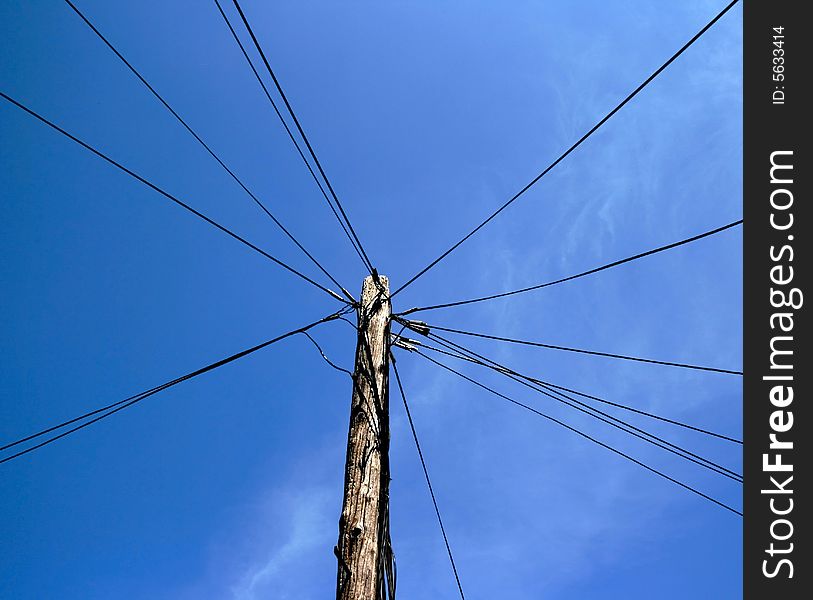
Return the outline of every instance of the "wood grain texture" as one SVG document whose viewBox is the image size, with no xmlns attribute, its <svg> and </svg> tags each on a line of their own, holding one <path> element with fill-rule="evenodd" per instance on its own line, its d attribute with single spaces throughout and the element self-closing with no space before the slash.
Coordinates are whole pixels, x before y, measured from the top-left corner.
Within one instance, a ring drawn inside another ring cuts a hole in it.
<svg viewBox="0 0 813 600">
<path fill-rule="evenodd" d="M 339 539 L 335 551 L 338 561 L 337 600 L 382 600 L 386 595 L 385 575 L 386 567 L 386 554 L 390 552 L 389 543 L 388 489 L 389 485 L 389 410 L 388 349 L 391 311 L 388 279 L 380 275 L 377 282 L 371 275 L 364 280 L 358 313 L 358 336 L 347 448 L 343 505 L 339 526 Z"/>
</svg>

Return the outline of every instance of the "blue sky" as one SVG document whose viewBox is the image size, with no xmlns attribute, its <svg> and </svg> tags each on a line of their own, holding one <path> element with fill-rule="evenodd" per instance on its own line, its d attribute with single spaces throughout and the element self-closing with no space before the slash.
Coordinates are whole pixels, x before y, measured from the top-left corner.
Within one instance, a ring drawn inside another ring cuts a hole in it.
<svg viewBox="0 0 813 600">
<path fill-rule="evenodd" d="M 397 287 L 531 179 L 722 8 L 722 1 L 430 2 L 246 2 L 244 7 L 371 257 Z M 0 596 L 10 598 L 254 599 L 332 597 L 350 385 L 300 336 L 169 390 L 47 449 L 2 466 L 0 482 Z M 0 106 L 0 286 L 0 439 L 5 441 L 176 377 L 336 310 L 336 303 L 6 103 Z M 397 359 L 468 598 L 736 598 L 741 596 L 741 520 L 728 512 L 408 354 Z M 741 10 L 738 6 L 618 115 L 493 223 L 395 299 L 395 311 L 529 285 L 570 274 L 722 225 L 741 217 Z M 273 225 L 63 2 L 9 0 L 0 7 L 0 88 L 284 260 L 320 277 Z M 80 2 L 76 3 L 320 260 L 355 294 L 364 274 L 210 2 Z M 438 324 L 559 344 L 739 369 L 741 364 L 741 231 L 737 229 L 665 254 L 525 296 L 425 314 Z M 734 377 L 463 340 L 477 350 L 544 379 L 737 436 L 741 430 L 741 381 Z M 405 598 L 452 598 L 457 593 L 403 412 L 393 395 L 391 508 L 400 595 Z M 496 377 L 467 366 L 466 372 L 740 508 L 740 487 Z M 635 422 L 739 470 L 739 447 L 648 422 Z M 331 359 L 348 368 L 354 354 L 354 331 L 339 321 L 313 331 Z"/>
</svg>

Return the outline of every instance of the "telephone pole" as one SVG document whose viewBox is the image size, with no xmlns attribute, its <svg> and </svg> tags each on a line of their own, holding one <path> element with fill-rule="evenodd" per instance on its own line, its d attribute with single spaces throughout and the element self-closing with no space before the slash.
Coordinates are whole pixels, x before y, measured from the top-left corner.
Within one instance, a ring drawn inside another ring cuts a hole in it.
<svg viewBox="0 0 813 600">
<path fill-rule="evenodd" d="M 385 600 L 393 596 L 395 586 L 389 524 L 389 342 L 391 310 L 388 278 L 375 274 L 364 279 L 358 310 L 358 332 L 346 460 L 343 505 L 339 525 L 339 539 L 334 551 L 338 560 L 337 600 Z"/>
</svg>

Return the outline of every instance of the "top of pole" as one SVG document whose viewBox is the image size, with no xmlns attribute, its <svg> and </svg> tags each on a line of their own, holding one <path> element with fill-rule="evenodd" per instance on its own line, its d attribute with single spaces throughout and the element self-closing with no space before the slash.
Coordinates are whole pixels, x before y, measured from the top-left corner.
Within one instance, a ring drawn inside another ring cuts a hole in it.
<svg viewBox="0 0 813 600">
<path fill-rule="evenodd" d="M 390 293 L 388 276 L 380 275 L 377 272 L 364 278 L 360 299 L 360 305 L 369 309 L 382 299 L 386 299 L 388 306 Z"/>
</svg>

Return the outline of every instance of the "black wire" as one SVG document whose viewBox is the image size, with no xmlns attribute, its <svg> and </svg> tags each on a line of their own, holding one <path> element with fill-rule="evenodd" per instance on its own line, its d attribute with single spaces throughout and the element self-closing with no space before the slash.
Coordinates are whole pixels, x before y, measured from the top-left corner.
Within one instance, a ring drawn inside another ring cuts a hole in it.
<svg viewBox="0 0 813 600">
<path fill-rule="evenodd" d="M 406 323 L 402 323 L 402 326 L 398 333 L 393 336 L 392 339 L 393 342 L 397 341 L 402 338 L 401 337 L 403 333 L 403 332 L 407 327 Z M 392 346 L 392 341 L 391 344 Z"/>
<path fill-rule="evenodd" d="M 353 303 L 352 296 L 345 289 L 303 246 L 243 182 L 223 161 L 210 147 L 134 67 L 93 24 L 74 4 L 71 0 L 64 0 L 68 5 L 103 42 L 162 104 L 220 165 L 257 205 L 283 232 Z"/>
<path fill-rule="evenodd" d="M 738 444 L 744 444 L 741 440 L 666 417 L 645 411 L 626 405 L 614 402 L 570 388 L 554 384 L 550 382 L 536 378 L 528 378 L 528 380 L 543 385 L 561 390 L 611 406 L 688 429 L 696 432 Z M 446 347 L 461 353 L 466 353 L 483 360 L 488 360 L 484 357 L 450 340 L 428 330 L 421 335 L 428 335 Z M 393 317 L 396 321 L 402 323 L 406 329 L 408 323 L 415 326 L 413 322 L 409 322 L 398 317 Z"/>
<path fill-rule="evenodd" d="M 264 82 L 257 71 L 243 44 L 237 34 L 218 0 L 214 0 L 217 7 L 223 19 L 246 60 L 255 77 L 260 85 L 293 144 L 316 184 L 330 209 L 339 223 L 345 234 L 348 238 L 353 248 L 367 269 L 367 264 L 349 232 L 341 217 L 330 200 L 321 182 L 305 156 L 300 146 L 278 108 Z"/>
<path fill-rule="evenodd" d="M 152 393 L 163 389 L 168 384 L 163 384 L 150 389 L 100 408 L 63 422 L 17 440 L 0 447 L 0 452 L 4 451 L 8 449 L 69 425 L 110 409 L 119 406 L 137 398 L 144 397 L 144 394 Z M 180 378 L 167 383 L 173 384 L 179 382 Z"/>
<path fill-rule="evenodd" d="M 539 383 L 554 388 L 565 391 L 605 404 L 668 423 L 678 426 L 700 433 L 741 445 L 743 445 L 743 441 L 735 438 L 714 432 L 655 414 L 600 398 L 596 396 L 577 391 L 569 388 L 540 380 L 536 380 Z"/>
<path fill-rule="evenodd" d="M 430 325 L 431 329 L 437 330 L 469 336 L 506 342 L 523 345 L 578 353 L 605 357 L 660 365 L 690 369 L 743 376 L 742 371 L 738 371 L 711 367 L 643 358 L 617 354 L 586 350 L 547 344 L 491 335 L 460 330 L 451 328 L 447 328 L 436 325 Z"/>
<path fill-rule="evenodd" d="M 547 167 L 525 186 L 477 226 L 437 258 L 411 278 L 390 296 L 393 297 L 432 268 L 476 233 L 527 191 L 597 130 L 632 99 L 695 42 L 739 1 L 733 0 L 663 64 L 596 124 Z"/>
<path fill-rule="evenodd" d="M 728 478 L 742 483 L 742 475 L 721 465 L 625 421 L 573 398 L 537 379 L 525 375 L 470 350 L 464 349 L 466 353 L 484 359 L 478 360 L 464 355 L 447 352 L 422 343 L 422 347 L 490 369 L 507 377 L 533 390 L 634 436 L 694 463 L 716 472 Z"/>
<path fill-rule="evenodd" d="M 322 177 L 327 186 L 329 191 L 361 253 L 368 269 L 372 275 L 374 268 L 359 239 L 326 174 L 296 115 L 273 70 L 238 1 L 232 0 L 250 37 L 274 83 L 277 90 L 294 122 L 294 123 Z"/>
<path fill-rule="evenodd" d="M 375 270 L 354 229 L 314 151 L 275 74 L 238 1 L 232 0 L 245 27 L 249 34 L 284 103 L 292 119 L 310 154 L 330 192 L 331 196 L 336 204 L 361 252 L 364 261 L 372 276 Z"/>
<path fill-rule="evenodd" d="M 349 325 L 357 334 L 359 347 L 364 349 L 369 358 L 369 347 L 366 335 L 363 335 L 360 327 L 343 316 L 339 316 L 336 320 L 342 321 Z M 361 398 L 361 403 L 375 411 L 375 403 L 364 394 L 359 386 L 356 388 Z M 377 384 L 373 377 L 370 376 L 366 370 L 363 370 L 357 375 L 365 378 L 374 392 L 377 392 Z M 380 436 L 376 426 L 372 428 L 375 429 L 376 436 Z M 351 372 L 351 377 L 356 381 L 356 375 Z M 367 421 L 372 426 L 372 421 Z M 355 308 L 358 310 L 358 306 Z"/>
<path fill-rule="evenodd" d="M 426 348 L 462 360 L 466 360 L 495 371 L 533 390 L 607 424 L 691 462 L 742 484 L 742 476 L 736 472 L 647 431 L 573 398 L 559 391 L 547 387 L 536 380 L 511 369 L 492 360 L 483 357 L 489 364 L 463 356 L 456 355 L 425 344 L 421 345 Z M 467 351 L 477 356 L 473 351 Z"/>
<path fill-rule="evenodd" d="M 352 379 L 353 375 L 351 371 L 337 365 L 330 360 L 316 340 L 307 332 L 301 332 L 309 339 L 319 352 L 321 356 L 327 364 L 336 370 L 348 374 Z"/>
<path fill-rule="evenodd" d="M 370 417 L 365 415 L 368 424 L 373 431 L 377 439 L 383 439 L 380 424 L 384 422 L 383 417 L 383 405 L 378 389 L 377 381 L 374 374 L 370 372 L 370 368 L 373 363 L 372 358 L 371 351 L 367 337 L 360 326 L 357 329 L 358 338 L 357 341 L 357 351 L 364 351 L 367 357 L 367 368 L 354 372 L 353 377 L 355 388 L 360 397 L 360 404 L 364 405 L 366 412 L 378 415 L 378 419 L 374 421 Z M 363 392 L 361 387 L 358 383 L 357 377 L 365 378 L 372 391 L 372 398 Z M 361 364 L 361 356 L 357 354 L 356 359 L 356 370 Z M 385 386 L 388 385 L 385 381 Z"/>
<path fill-rule="evenodd" d="M 440 511 L 433 489 L 425 460 L 420 445 L 414 424 L 399 374 L 394 359 L 392 359 L 392 366 L 411 430 L 421 464 L 434 507 L 447 552 L 454 575 L 461 599 L 465 600 L 464 594 L 450 545 L 443 523 Z"/>
<path fill-rule="evenodd" d="M 0 450 L 4 450 L 41 436 L 102 412 L 103 414 L 26 449 L 4 458 L 0 459 L 0 464 L 8 462 L 47 445 L 129 407 L 163 390 L 213 370 L 296 334 L 303 333 L 319 324 L 337 318 L 342 311 L 339 311 L 305 326 L 288 332 L 272 339 L 210 364 L 178 378 L 125 399 L 48 428 L 5 445 Z"/>
<path fill-rule="evenodd" d="M 527 378 L 531 381 L 553 388 L 571 393 L 611 406 L 685 428 L 700 433 L 742 445 L 742 441 L 738 439 L 708 430 L 642 410 L 626 405 L 614 402 L 570 388 L 557 385 L 547 381 L 536 378 Z M 466 352 L 486 361 L 486 358 L 451 341 L 434 333 L 431 337 L 440 343 L 447 344 L 454 347 L 459 351 Z"/>
<path fill-rule="evenodd" d="M 742 517 L 742 513 L 730 506 L 644 463 L 621 451 L 563 422 L 532 407 L 507 396 L 473 379 L 415 349 L 417 354 L 429 361 L 443 368 L 505 400 L 555 423 L 613 452 L 655 474 L 729 511 Z"/>
<path fill-rule="evenodd" d="M 353 328 L 357 336 L 357 348 L 356 365 L 351 376 L 354 382 L 354 388 L 360 396 L 360 402 L 365 408 L 365 414 L 368 410 L 381 417 L 382 413 L 378 406 L 384 407 L 379 394 L 377 381 L 374 375 L 370 373 L 369 366 L 374 364 L 368 339 L 363 326 L 354 324 L 341 315 L 338 319 L 345 322 Z M 366 379 L 373 393 L 373 399 L 364 393 L 358 384 L 357 377 Z M 366 417 L 368 424 L 375 434 L 377 439 L 381 439 L 381 432 L 378 425 L 370 418 Z M 361 364 L 359 352 L 365 352 L 368 368 L 357 370 Z M 362 307 L 357 304 L 356 309 L 359 320 L 365 318 Z M 384 382 L 385 388 L 389 384 Z M 380 289 L 377 296 L 381 294 Z"/>
<path fill-rule="evenodd" d="M 622 259 L 573 275 L 548 282 L 515 290 L 472 299 L 458 301 L 422 307 L 411 308 L 400 315 L 405 316 L 417 312 L 460 306 L 514 295 L 531 291 L 559 284 L 589 275 L 664 251 L 705 238 L 743 224 L 743 219 L 739 220 L 703 233 L 682 240 Z"/>
<path fill-rule="evenodd" d="M 367 335 L 367 326 L 360 323 L 358 329 L 359 341 L 365 353 L 368 367 L 361 372 L 365 375 L 373 392 L 376 407 L 380 415 L 384 407 L 383 394 L 385 390 L 379 390 L 377 381 L 376 374 L 371 372 L 375 361 L 373 360 L 372 351 L 369 339 Z M 375 300 L 370 304 L 375 305 L 382 294 L 382 290 L 380 287 Z M 363 314 L 366 321 L 370 316 L 359 309 L 359 314 Z M 384 380 L 384 386 L 388 385 Z"/>
<path fill-rule="evenodd" d="M 350 326 L 356 331 L 358 331 L 358 326 L 350 321 L 350 320 L 344 317 L 340 317 L 337 319 L 346 323 Z"/>
<path fill-rule="evenodd" d="M 0 91 L 0 96 L 40 121 L 83 147 L 152 189 L 186 210 L 235 239 L 292 273 L 328 294 L 332 297 L 342 302 L 347 303 L 341 296 L 318 283 L 312 279 L 281 261 L 239 235 L 231 231 L 172 195 L 88 144 L 24 105 Z"/>
</svg>

